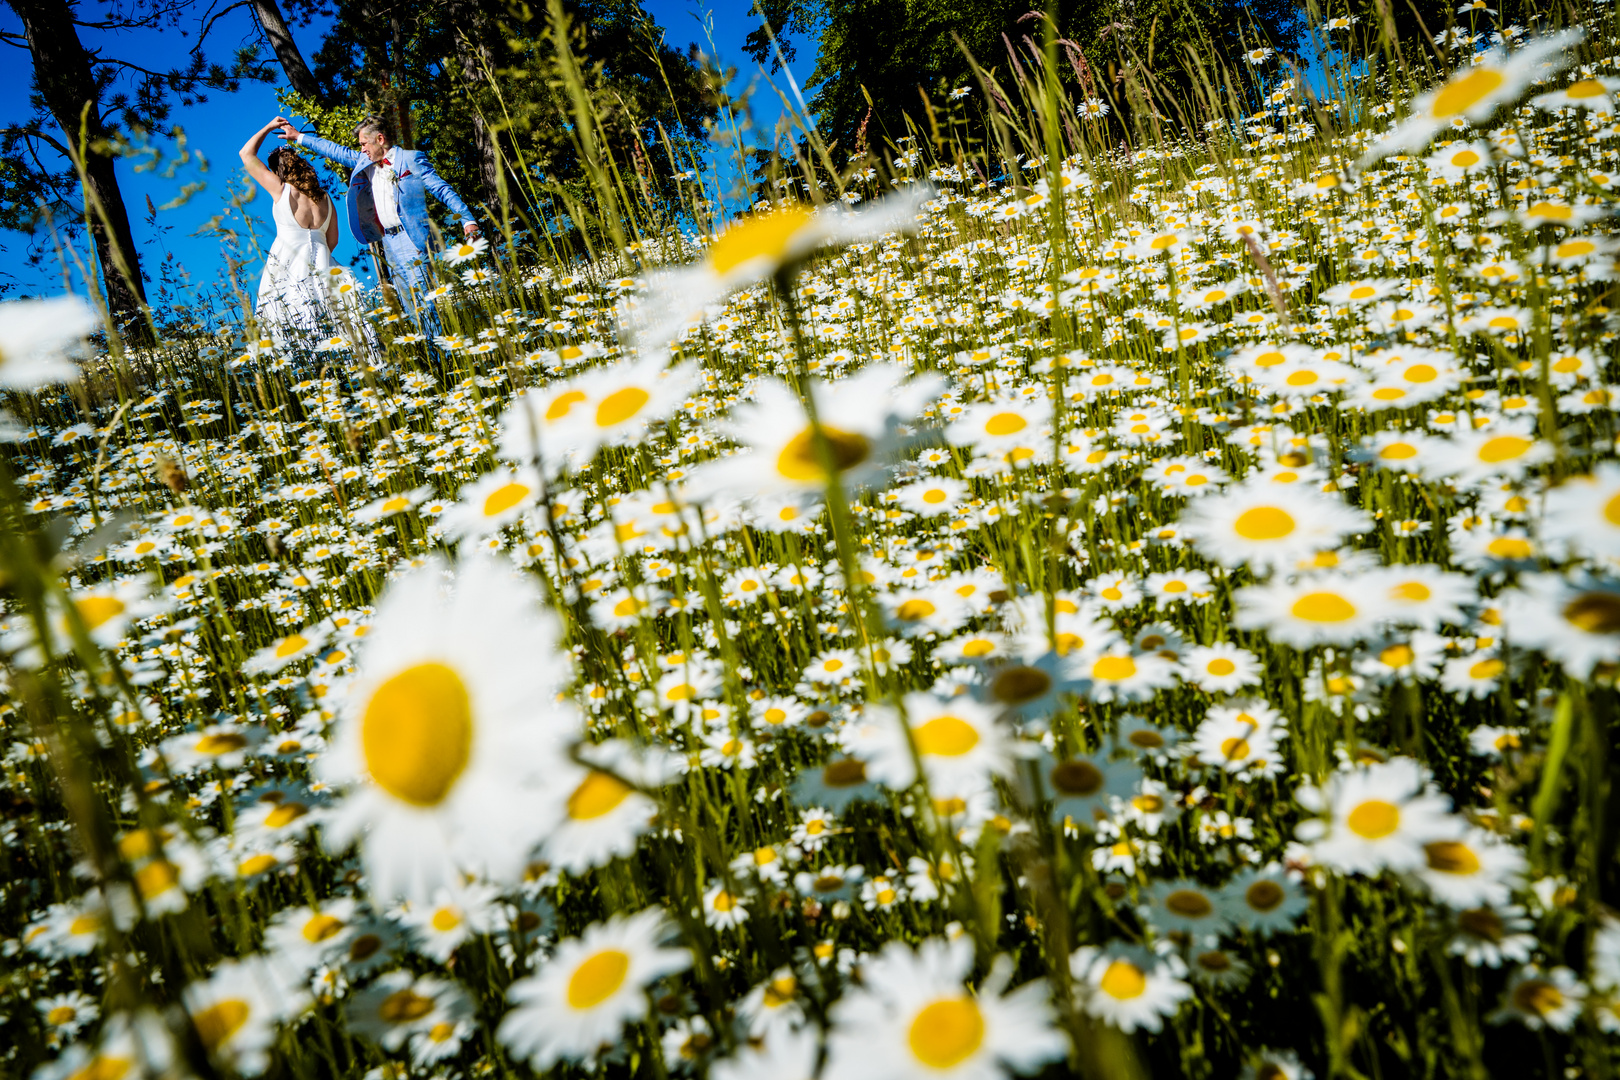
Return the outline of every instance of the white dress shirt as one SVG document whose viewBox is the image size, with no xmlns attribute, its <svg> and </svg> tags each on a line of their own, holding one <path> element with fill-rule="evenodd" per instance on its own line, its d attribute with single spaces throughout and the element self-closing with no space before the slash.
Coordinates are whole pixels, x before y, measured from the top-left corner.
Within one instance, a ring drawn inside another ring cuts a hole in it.
<svg viewBox="0 0 1620 1080">
<path fill-rule="evenodd" d="M 385 230 L 397 227 L 401 224 L 398 208 L 395 171 L 391 164 L 373 164 L 371 184 L 374 203 L 380 224 Z"/>
</svg>

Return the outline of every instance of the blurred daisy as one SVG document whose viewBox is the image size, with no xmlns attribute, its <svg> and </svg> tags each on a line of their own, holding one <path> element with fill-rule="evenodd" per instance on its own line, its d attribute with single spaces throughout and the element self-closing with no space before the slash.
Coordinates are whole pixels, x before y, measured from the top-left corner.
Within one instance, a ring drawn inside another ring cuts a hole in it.
<svg viewBox="0 0 1620 1080">
<path fill-rule="evenodd" d="M 1398 757 L 1386 762 L 1331 774 L 1322 790 L 1304 785 L 1295 796 L 1308 809 L 1326 816 L 1301 823 L 1295 831 L 1301 840 L 1312 845 L 1312 859 L 1319 864 L 1347 873 L 1376 874 L 1382 870 L 1417 871 L 1428 864 L 1424 845 L 1456 835 L 1456 820 L 1450 813 L 1450 799 L 1433 791 L 1422 767 L 1410 758 Z"/>
<path fill-rule="evenodd" d="M 1344 535 L 1369 531 L 1371 523 L 1364 514 L 1345 505 L 1342 501 L 1289 486 L 1253 481 L 1219 495 L 1203 498 L 1190 505 L 1180 518 L 1183 529 L 1203 555 L 1229 568 L 1245 564 L 1264 570 L 1307 557 L 1320 548 L 1334 547 Z"/>
<path fill-rule="evenodd" d="M 1138 1030 L 1157 1032 L 1162 1028 L 1164 1019 L 1175 1014 L 1181 1003 L 1193 995 L 1192 987 L 1180 977 L 1185 968 L 1175 957 L 1155 957 L 1144 949 L 1121 946 L 1098 947 L 1084 946 L 1071 954 L 1069 968 L 1077 986 L 1080 1008 L 1088 1014 L 1128 1033 Z"/>
<path fill-rule="evenodd" d="M 702 261 L 687 266 L 650 272 L 644 277 L 645 294 L 626 302 L 621 311 L 622 323 L 641 350 L 655 349 L 669 342 L 709 306 L 735 290 L 792 269 L 823 246 L 876 238 L 889 233 L 913 230 L 922 207 L 934 194 L 931 188 L 912 185 L 857 212 L 840 207 L 817 211 L 805 205 L 790 205 L 739 219 L 718 235 L 709 246 Z"/>
<path fill-rule="evenodd" d="M 973 947 L 965 937 L 950 943 L 938 938 L 925 940 L 918 949 L 891 941 L 877 957 L 862 966 L 862 982 L 832 1006 L 826 1075 L 856 1080 L 994 1080 L 1009 1073 L 1030 1073 L 1068 1054 L 1068 1039 L 1057 1029 L 1045 986 L 1037 981 L 1006 993 L 1013 966 L 1003 958 L 997 961 L 976 994 L 962 984 L 973 969 Z"/>
<path fill-rule="evenodd" d="M 507 990 L 507 1000 L 515 1006 L 501 1021 L 496 1036 L 517 1058 L 528 1061 L 535 1070 L 549 1070 L 558 1060 L 587 1061 L 619 1040 L 624 1026 L 648 1015 L 647 989 L 655 980 L 690 967 L 690 955 L 684 948 L 666 948 L 661 944 L 671 933 L 661 909 L 651 908 L 632 916 L 619 916 L 589 926 L 580 937 L 563 940 L 535 975 L 517 980 Z"/>
<path fill-rule="evenodd" d="M 498 880 L 512 880 L 548 823 L 536 789 L 558 738 L 572 727 L 572 719 L 552 703 L 569 676 L 533 586 L 494 564 L 473 558 L 460 564 L 454 584 L 445 585 L 443 564 L 431 563 L 396 581 L 383 595 L 371 630 L 358 649 L 357 667 L 344 691 L 331 746 L 316 767 L 325 782 L 348 790 L 330 818 L 323 837 L 337 851 L 358 839 L 371 890 L 379 897 L 429 899 L 438 887 L 456 883 L 463 872 L 486 872 Z"/>
<path fill-rule="evenodd" d="M 1545 1027 L 1557 1031 L 1569 1031 L 1581 1014 L 1588 991 L 1569 967 L 1557 966 L 1545 971 L 1532 964 L 1527 964 L 1516 972 L 1509 983 L 1500 1006 L 1488 1017 L 1494 1024 L 1515 1020 L 1532 1030 L 1539 1030 Z"/>
<path fill-rule="evenodd" d="M 1378 140 L 1362 159 L 1362 167 L 1388 155 L 1421 149 L 1441 130 L 1459 117 L 1477 125 L 1489 118 L 1500 105 L 1516 99 L 1534 80 L 1554 73 L 1571 62 L 1567 51 L 1580 42 L 1585 32 L 1576 30 L 1542 36 L 1507 54 L 1501 47 L 1476 57 L 1441 86 L 1412 100 L 1408 115 L 1398 128 Z"/>
<path fill-rule="evenodd" d="M 1438 901 L 1456 909 L 1465 909 L 1507 904 L 1515 891 L 1522 886 L 1527 859 L 1519 848 L 1477 828 L 1467 828 L 1454 838 L 1434 840 L 1424 844 L 1425 865 L 1414 872 Z"/>
<path fill-rule="evenodd" d="M 827 467 L 847 485 L 859 486 L 873 479 L 900 438 L 898 424 L 917 415 L 938 386 L 930 377 L 904 383 L 905 371 L 897 365 L 877 364 L 831 384 L 813 381 L 808 392 L 814 397 L 825 443 L 826 461 L 800 399 L 786 384 L 770 378 L 757 384 L 754 402 L 739 407 L 725 425 L 728 434 L 743 447 L 742 452 L 695 468 L 690 483 L 696 497 L 722 495 L 754 497 L 805 492 L 817 496 L 831 478 Z"/>
</svg>

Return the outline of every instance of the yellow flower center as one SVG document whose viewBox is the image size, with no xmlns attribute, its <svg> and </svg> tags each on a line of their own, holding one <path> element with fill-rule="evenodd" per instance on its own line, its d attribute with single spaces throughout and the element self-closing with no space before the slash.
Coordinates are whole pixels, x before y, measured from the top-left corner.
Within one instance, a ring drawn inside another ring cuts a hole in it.
<svg viewBox="0 0 1620 1080">
<path fill-rule="evenodd" d="M 1620 596 L 1601 592 L 1590 592 L 1577 597 L 1563 608 L 1563 618 L 1583 631 L 1593 634 L 1609 634 L 1620 633 Z"/>
<path fill-rule="evenodd" d="M 1109 965 L 1100 980 L 1098 986 L 1102 991 L 1119 1000 L 1129 1000 L 1140 996 L 1146 991 L 1147 983 L 1145 973 L 1136 965 L 1126 960 L 1114 960 Z"/>
<path fill-rule="evenodd" d="M 1106 656 L 1101 658 L 1093 665 L 1092 672 L 1094 678 L 1111 681 L 1120 681 L 1134 676 L 1137 672 L 1137 668 L 1132 658 L 1127 656 Z"/>
<path fill-rule="evenodd" d="M 595 416 L 595 423 L 600 428 L 611 427 L 623 423 L 637 415 L 645 406 L 652 397 L 649 392 L 639 387 L 626 387 L 614 392 L 602 400 L 598 405 Z"/>
<path fill-rule="evenodd" d="M 1488 67 L 1481 67 L 1470 71 L 1448 82 L 1434 98 L 1430 111 L 1434 119 L 1447 120 L 1464 113 L 1486 100 L 1504 84 L 1505 80 L 1501 72 Z"/>
<path fill-rule="evenodd" d="M 1536 979 L 1526 979 L 1515 987 L 1512 994 L 1514 1004 L 1523 1011 L 1540 1016 L 1545 1016 L 1559 1009 L 1564 1003 L 1564 995 L 1556 986 L 1546 980 Z"/>
<path fill-rule="evenodd" d="M 1343 622 L 1355 618 L 1359 611 L 1353 603 L 1338 593 L 1320 591 L 1305 594 L 1295 601 L 1290 610 L 1294 617 L 1310 622 Z"/>
<path fill-rule="evenodd" d="M 384 1021 L 392 1024 L 405 1023 L 417 1020 L 431 1012 L 434 1007 L 433 999 L 416 993 L 408 987 L 387 996 L 379 1006 L 378 1014 Z"/>
<path fill-rule="evenodd" d="M 630 956 L 621 950 L 609 948 L 593 954 L 577 966 L 569 979 L 566 994 L 569 1006 L 577 1010 L 589 1010 L 601 1004 L 618 991 L 625 981 L 630 965 Z"/>
<path fill-rule="evenodd" d="M 567 416 L 573 406 L 586 400 L 587 396 L 584 392 L 576 389 L 567 391 L 559 395 L 551 402 L 544 415 L 547 421 L 554 422 Z"/>
<path fill-rule="evenodd" d="M 1164 905 L 1167 910 L 1184 918 L 1195 919 L 1208 917 L 1213 911 L 1213 906 L 1207 897 L 1200 892 L 1188 889 L 1181 889 L 1170 892 L 1165 898 Z"/>
<path fill-rule="evenodd" d="M 806 428 L 791 439 L 779 453 L 776 464 L 778 473 L 788 479 L 798 481 L 823 481 L 828 477 L 816 447 L 813 428 Z M 822 430 L 834 471 L 842 472 L 863 462 L 870 454 L 871 444 L 863 435 L 823 425 Z"/>
<path fill-rule="evenodd" d="M 319 913 L 307 921 L 302 928 L 302 935 L 305 940 L 313 944 L 327 940 L 340 932 L 344 925 L 342 921 L 333 916 Z"/>
<path fill-rule="evenodd" d="M 919 753 L 930 756 L 956 757 L 966 754 L 979 744 L 980 738 L 978 731 L 970 724 L 958 717 L 947 714 L 932 718 L 915 729 L 915 737 Z"/>
<path fill-rule="evenodd" d="M 570 817 L 576 820 L 593 820 L 609 813 L 618 807 L 631 793 L 632 789 L 616 778 L 604 772 L 592 770 L 567 800 L 567 809 Z"/>
<path fill-rule="evenodd" d="M 1472 875 L 1480 872 L 1481 864 L 1475 852 L 1464 843 L 1453 841 L 1440 841 L 1424 845 L 1428 867 L 1433 870 L 1456 875 Z"/>
<path fill-rule="evenodd" d="M 1205 668 L 1208 673 L 1219 677 L 1230 675 L 1237 669 L 1234 662 L 1225 658 L 1217 658 L 1210 661 Z"/>
<path fill-rule="evenodd" d="M 1061 797 L 1090 797 L 1102 788 L 1105 778 L 1102 772 L 1088 760 L 1068 760 L 1057 765 L 1049 772 L 1049 778 L 1056 794 Z"/>
<path fill-rule="evenodd" d="M 265 826 L 273 829 L 282 828 L 307 815 L 309 811 L 307 806 L 297 802 L 287 801 L 278 805 L 267 814 L 264 820 Z"/>
<path fill-rule="evenodd" d="M 482 515 L 487 518 L 496 517 L 517 505 L 530 494 L 530 489 L 527 485 L 516 482 L 508 482 L 486 496 L 482 505 Z"/>
<path fill-rule="evenodd" d="M 193 1023 L 200 1039 L 209 1051 L 216 1051 L 222 1046 L 246 1024 L 251 1012 L 250 1004 L 240 999 L 231 998 L 222 1000 L 194 1014 Z"/>
<path fill-rule="evenodd" d="M 1286 894 L 1282 886 L 1274 881 L 1262 879 L 1254 882 L 1245 890 L 1245 902 L 1252 909 L 1262 912 L 1269 912 L 1275 909 L 1284 901 Z"/>
<path fill-rule="evenodd" d="M 295 633 L 284 638 L 275 646 L 274 655 L 277 659 L 285 659 L 308 647 L 310 641 L 302 635 Z"/>
<path fill-rule="evenodd" d="M 750 261 L 763 258 L 779 264 L 786 260 L 794 240 L 812 220 L 812 213 L 804 207 L 790 207 L 737 223 L 726 229 L 708 249 L 707 260 L 717 273 L 723 275 Z"/>
<path fill-rule="evenodd" d="M 1370 799 L 1360 803 L 1348 813 L 1346 823 L 1349 829 L 1366 840 L 1379 840 L 1391 834 L 1399 827 L 1401 814 L 1399 807 L 1387 801 L 1376 799 Z"/>
<path fill-rule="evenodd" d="M 246 736 L 233 732 L 204 734 L 193 747 L 197 753 L 216 756 L 233 752 L 247 746 Z"/>
<path fill-rule="evenodd" d="M 1234 530 L 1239 536 L 1251 541 L 1268 541 L 1280 539 L 1290 535 L 1296 530 L 1295 518 L 1280 507 L 1260 506 L 1244 511 L 1234 522 Z"/>
<path fill-rule="evenodd" d="M 912 599 L 901 604 L 896 612 L 897 618 L 903 621 L 913 621 L 924 618 L 935 613 L 937 609 L 935 605 L 926 599 Z"/>
<path fill-rule="evenodd" d="M 942 1070 L 955 1067 L 977 1052 L 984 1041 L 985 1027 L 983 1017 L 975 1002 L 967 997 L 936 1000 L 919 1011 L 913 1019 L 908 1032 L 908 1043 L 914 1056 L 926 1066 Z"/>
<path fill-rule="evenodd" d="M 108 596 L 91 596 L 77 599 L 74 603 L 87 630 L 95 630 L 126 610 L 126 605 L 116 597 Z"/>
<path fill-rule="evenodd" d="M 474 731 L 473 713 L 467 687 L 455 670 L 440 662 L 425 662 L 409 667 L 387 680 L 373 692 L 362 715 L 361 742 L 367 768 L 374 781 L 393 797 L 420 807 L 437 806 L 449 793 L 469 762 Z"/>
</svg>

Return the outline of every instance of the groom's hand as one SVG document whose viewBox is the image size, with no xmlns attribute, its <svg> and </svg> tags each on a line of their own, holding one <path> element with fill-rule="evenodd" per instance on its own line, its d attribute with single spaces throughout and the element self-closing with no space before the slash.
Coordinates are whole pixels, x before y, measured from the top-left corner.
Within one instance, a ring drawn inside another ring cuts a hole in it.
<svg viewBox="0 0 1620 1080">
<path fill-rule="evenodd" d="M 466 222 L 463 227 L 464 231 L 464 237 L 469 240 L 477 238 L 480 231 L 478 225 L 474 222 Z"/>
<path fill-rule="evenodd" d="M 299 133 L 290 121 L 283 117 L 278 117 L 272 122 L 280 127 L 280 137 L 287 142 L 292 142 L 297 141 Z"/>
</svg>

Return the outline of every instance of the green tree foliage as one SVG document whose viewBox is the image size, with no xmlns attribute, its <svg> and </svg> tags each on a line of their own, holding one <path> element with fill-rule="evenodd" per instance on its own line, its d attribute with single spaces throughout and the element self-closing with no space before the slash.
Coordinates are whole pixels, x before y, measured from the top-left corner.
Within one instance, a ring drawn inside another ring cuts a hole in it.
<svg viewBox="0 0 1620 1080">
<path fill-rule="evenodd" d="M 336 0 L 334 25 L 314 57 L 314 72 L 328 103 L 380 113 L 392 123 L 397 144 L 429 150 L 438 170 L 467 198 L 498 220 L 503 204 L 542 232 L 573 234 L 581 225 L 578 208 L 596 202 L 594 188 L 603 180 L 638 205 L 653 209 L 653 226 L 673 220 L 677 195 L 671 176 L 694 165 L 714 111 L 694 47 L 683 53 L 672 47 L 636 0 L 571 0 L 555 10 L 507 7 L 492 0 L 460 0 L 380 11 L 368 0 Z M 577 121 L 576 95 L 583 95 L 591 130 L 583 131 Z M 559 25 L 573 63 L 556 49 Z"/>
<path fill-rule="evenodd" d="M 852 153 L 877 134 L 904 135 L 904 117 L 926 127 L 923 93 L 936 101 L 955 87 L 977 87 L 969 58 L 1006 75 L 1039 62 L 1045 9 L 1020 0 L 759 0 L 755 9 L 773 29 L 753 33 L 746 47 L 760 63 L 777 61 L 776 47 L 791 60 L 797 41 L 820 40 L 817 61 L 808 86 L 814 91 L 810 102 L 823 136 Z M 1248 48 L 1264 46 L 1291 53 L 1302 45 L 1304 26 L 1299 7 L 1288 0 L 1062 0 L 1053 7 L 1060 40 L 1059 65 L 1076 96 L 1098 97 L 1128 111 L 1121 89 L 1131 77 L 1159 89 L 1164 105 L 1191 90 L 1196 60 L 1215 70 L 1217 59 L 1237 73 Z"/>
</svg>

